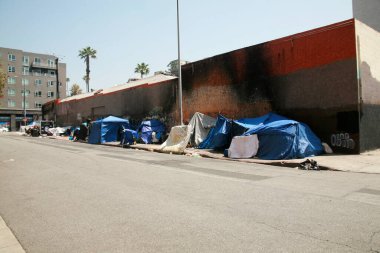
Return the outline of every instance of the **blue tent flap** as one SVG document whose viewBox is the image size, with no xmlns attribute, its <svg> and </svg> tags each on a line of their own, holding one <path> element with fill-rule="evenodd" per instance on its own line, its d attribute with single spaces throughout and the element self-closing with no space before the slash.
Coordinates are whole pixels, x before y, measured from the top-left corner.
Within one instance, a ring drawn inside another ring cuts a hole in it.
<svg viewBox="0 0 380 253">
<path fill-rule="evenodd" d="M 199 146 L 200 149 L 212 149 L 219 150 L 223 149 L 228 148 L 232 138 L 231 135 L 232 121 L 228 119 L 221 115 L 218 115 L 217 120 L 214 127 L 211 129 L 207 137 L 206 138 Z"/>
<path fill-rule="evenodd" d="M 206 148 L 219 149 L 229 145 L 233 136 L 257 134 L 259 141 L 259 147 L 257 156 L 262 159 L 273 160 L 303 158 L 318 155 L 323 153 L 323 147 L 320 140 L 311 130 L 308 126 L 304 124 L 273 113 L 270 113 L 263 116 L 255 118 L 248 118 L 236 120 L 230 120 L 222 116 L 218 117 L 217 125 L 209 134 L 205 141 L 200 144 L 199 148 Z M 221 127 L 221 125 L 228 125 L 228 121 L 232 123 L 230 129 Z M 217 143 L 219 145 L 213 145 Z"/>
<path fill-rule="evenodd" d="M 123 137 L 121 141 L 121 144 L 126 145 L 130 145 L 134 143 L 138 138 L 138 132 L 134 130 L 130 129 L 125 129 L 123 135 Z"/>
<path fill-rule="evenodd" d="M 149 119 L 151 120 L 146 120 L 141 123 L 138 129 L 140 134 L 140 139 L 146 144 L 151 144 L 153 139 L 152 136 L 153 132 L 155 132 L 157 140 L 158 139 L 159 139 L 165 134 L 166 128 L 165 130 L 165 125 L 160 121 L 156 119 Z"/>
</svg>

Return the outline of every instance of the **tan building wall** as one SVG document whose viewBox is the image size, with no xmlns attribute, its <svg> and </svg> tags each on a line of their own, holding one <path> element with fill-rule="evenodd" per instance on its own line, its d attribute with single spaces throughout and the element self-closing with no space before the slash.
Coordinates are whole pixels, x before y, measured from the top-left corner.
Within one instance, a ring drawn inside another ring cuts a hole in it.
<svg viewBox="0 0 380 253">
<path fill-rule="evenodd" d="M 355 21 L 356 35 L 356 40 L 358 60 L 358 81 L 360 93 L 359 102 L 360 100 L 360 146 L 362 151 L 368 150 L 380 147 L 380 130 L 379 126 L 380 122 L 380 32 L 370 27 L 364 23 L 357 20 Z"/>
<path fill-rule="evenodd" d="M 11 130 L 16 130 L 21 125 L 25 109 L 28 121 L 41 117 L 41 108 L 42 104 L 57 98 L 57 74 L 56 57 L 54 55 L 50 55 L 27 52 L 20 50 L 0 47 L 0 60 L 1 68 L 7 73 L 7 81 L 3 90 L 3 95 L 0 99 L 0 124 L 9 123 Z M 66 97 L 66 64 L 58 63 L 59 91 L 60 98 Z M 24 89 L 26 95 L 24 99 Z M 24 108 L 24 100 L 26 105 Z"/>
<path fill-rule="evenodd" d="M 376 30 L 380 32 L 380 1 L 378 0 L 353 0 L 353 14 L 354 18 L 362 22 Z"/>
</svg>

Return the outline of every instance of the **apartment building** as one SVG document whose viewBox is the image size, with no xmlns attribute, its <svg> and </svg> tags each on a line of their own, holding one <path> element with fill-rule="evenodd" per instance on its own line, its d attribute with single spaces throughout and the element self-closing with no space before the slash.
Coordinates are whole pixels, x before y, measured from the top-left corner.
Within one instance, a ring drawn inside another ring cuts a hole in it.
<svg viewBox="0 0 380 253">
<path fill-rule="evenodd" d="M 34 120 L 40 119 L 42 114 L 41 109 L 43 104 L 57 98 L 66 98 L 66 64 L 59 62 L 57 56 L 51 55 L 27 52 L 20 50 L 0 47 L 0 66 L 7 75 L 7 79 L 0 100 L 0 125 L 9 127 L 11 131 L 18 130 L 20 126 L 25 124 L 25 115 L 28 123 Z"/>
</svg>

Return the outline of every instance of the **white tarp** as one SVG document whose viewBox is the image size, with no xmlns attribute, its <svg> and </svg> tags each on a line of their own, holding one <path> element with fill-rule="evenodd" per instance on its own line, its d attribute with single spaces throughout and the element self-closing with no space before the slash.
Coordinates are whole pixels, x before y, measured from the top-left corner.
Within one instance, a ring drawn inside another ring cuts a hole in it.
<svg viewBox="0 0 380 253">
<path fill-rule="evenodd" d="M 49 128 L 48 131 L 52 134 L 54 135 L 52 136 L 59 136 L 60 134 L 64 134 L 67 129 L 67 127 L 64 128 L 58 127 L 54 128 Z"/>
<path fill-rule="evenodd" d="M 182 126 L 173 126 L 171 130 L 168 138 L 160 147 L 161 150 L 167 152 L 179 153 L 183 153 L 183 152 L 187 146 L 188 142 L 189 142 L 190 136 L 188 136 L 188 126 L 184 125 Z"/>
<path fill-rule="evenodd" d="M 198 112 L 196 112 L 193 116 L 188 125 L 188 131 L 190 135 L 190 141 L 191 145 L 195 147 L 200 146 L 198 145 L 205 140 L 211 128 L 215 126 L 216 120 L 216 119 Z"/>
<path fill-rule="evenodd" d="M 192 146 L 198 146 L 207 136 L 210 128 L 215 127 L 216 119 L 198 112 L 195 113 L 187 126 L 178 126 L 172 127 L 168 138 L 160 147 L 161 150 L 166 152 L 183 153 L 187 146 L 190 141 Z"/>
<path fill-rule="evenodd" d="M 257 153 L 259 146 L 259 142 L 257 136 L 258 135 L 251 135 L 247 136 L 237 136 L 233 137 L 232 141 L 228 150 L 228 157 L 231 158 L 237 159 L 242 158 L 249 158 L 254 157 Z"/>
</svg>

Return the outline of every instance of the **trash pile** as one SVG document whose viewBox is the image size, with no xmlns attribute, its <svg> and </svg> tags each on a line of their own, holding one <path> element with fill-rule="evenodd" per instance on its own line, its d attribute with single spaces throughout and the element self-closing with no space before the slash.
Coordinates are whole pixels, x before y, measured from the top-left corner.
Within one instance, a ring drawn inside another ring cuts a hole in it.
<svg viewBox="0 0 380 253">
<path fill-rule="evenodd" d="M 298 169 L 303 170 L 320 170 L 319 166 L 317 162 L 318 161 L 316 161 L 312 159 L 308 159 L 305 161 L 300 163 Z"/>
</svg>

